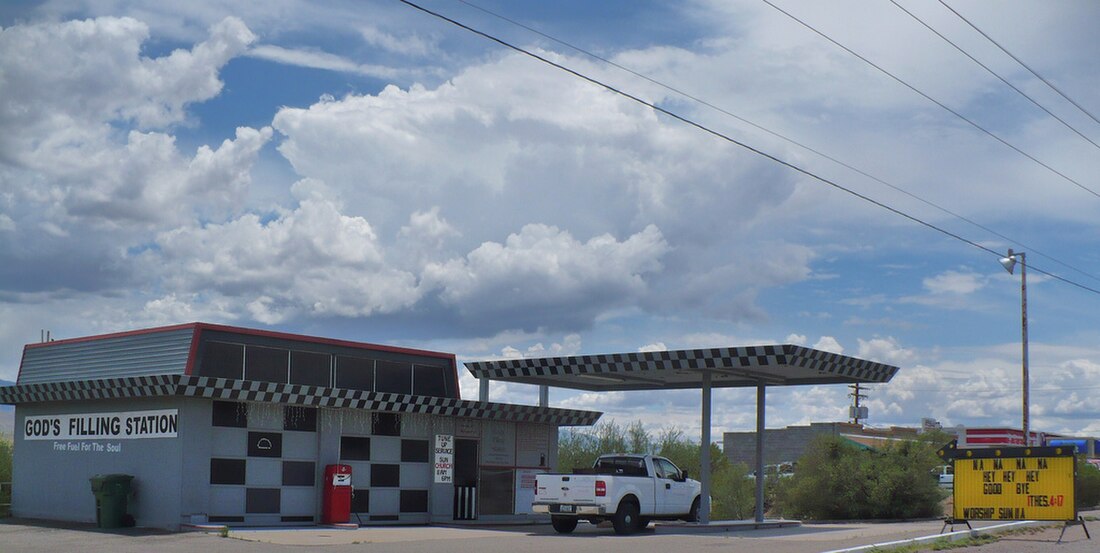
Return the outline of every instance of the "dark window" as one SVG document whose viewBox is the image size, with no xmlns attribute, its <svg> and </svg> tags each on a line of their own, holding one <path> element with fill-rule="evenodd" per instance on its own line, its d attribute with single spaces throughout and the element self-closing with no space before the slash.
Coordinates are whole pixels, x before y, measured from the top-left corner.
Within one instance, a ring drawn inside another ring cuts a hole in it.
<svg viewBox="0 0 1100 553">
<path fill-rule="evenodd" d="M 412 378 L 411 364 L 385 361 L 378 361 L 376 364 L 375 376 L 376 380 L 375 385 L 375 391 L 382 392 L 405 394 L 412 394 Z"/>
<path fill-rule="evenodd" d="M 317 419 L 317 408 L 294 406 L 287 406 L 284 411 L 284 430 L 293 431 L 307 431 L 312 432 L 316 431 Z"/>
<path fill-rule="evenodd" d="M 398 515 L 371 515 L 369 520 L 373 522 L 379 521 L 399 521 L 400 519 Z"/>
<path fill-rule="evenodd" d="M 260 432 L 248 432 L 248 457 L 265 457 L 278 458 L 282 456 L 281 452 L 282 436 L 280 433 Z"/>
<path fill-rule="evenodd" d="M 245 513 L 279 513 L 281 509 L 280 501 L 281 499 L 280 489 L 276 488 L 271 489 L 249 488 L 246 491 L 246 498 Z"/>
<path fill-rule="evenodd" d="M 288 350 L 284 349 L 249 346 L 246 348 L 245 365 L 245 380 L 284 383 L 288 383 Z"/>
<path fill-rule="evenodd" d="M 400 512 L 405 513 L 424 513 L 428 511 L 428 494 L 427 490 L 400 490 Z"/>
<path fill-rule="evenodd" d="M 413 370 L 413 394 L 422 396 L 449 397 L 446 384 L 444 367 L 434 366 L 414 365 Z"/>
<path fill-rule="evenodd" d="M 218 401 L 214 401 L 212 413 L 212 426 L 247 428 L 248 413 L 247 404 L 235 402 Z"/>
<path fill-rule="evenodd" d="M 374 360 L 370 359 L 353 357 L 337 356 L 336 361 L 335 387 L 367 391 L 373 391 Z"/>
<path fill-rule="evenodd" d="M 203 347 L 203 352 L 199 369 L 199 376 L 235 379 L 239 380 L 243 378 L 244 347 L 239 344 L 233 344 L 218 342 L 206 342 Z"/>
<path fill-rule="evenodd" d="M 372 434 L 383 436 L 400 436 L 400 415 L 393 413 L 374 413 L 372 419 Z"/>
<path fill-rule="evenodd" d="M 315 463 L 306 461 L 283 461 L 282 466 L 282 486 L 315 486 Z"/>
<path fill-rule="evenodd" d="M 355 513 L 364 513 L 369 512 L 369 507 L 370 503 L 369 498 L 369 489 L 363 488 L 365 489 L 354 489 L 352 495 L 350 512 Z"/>
<path fill-rule="evenodd" d="M 383 464 L 373 463 L 370 468 L 370 482 L 372 488 L 379 487 L 400 487 L 400 466 L 395 464 Z"/>
<path fill-rule="evenodd" d="M 478 487 L 479 499 L 479 512 L 483 515 L 509 515 L 514 514 L 514 471 L 509 469 L 499 469 L 481 468 L 480 473 L 480 482 Z"/>
<path fill-rule="evenodd" d="M 213 523 L 244 523 L 244 516 L 229 516 L 211 515 L 207 517 L 208 522 Z"/>
<path fill-rule="evenodd" d="M 246 480 L 246 461 L 242 459 L 222 459 L 212 458 L 210 461 L 210 484 L 244 485 Z"/>
<path fill-rule="evenodd" d="M 282 516 L 280 520 L 285 523 L 302 522 L 314 522 L 314 516 L 310 515 L 299 515 L 295 516 Z"/>
<path fill-rule="evenodd" d="M 290 355 L 290 383 L 295 384 L 327 387 L 331 386 L 330 370 L 331 358 L 329 354 L 310 352 L 292 351 Z"/>
<path fill-rule="evenodd" d="M 358 460 L 365 461 L 370 460 L 370 438 L 364 437 L 355 437 L 343 436 L 341 440 L 340 460 Z"/>
<path fill-rule="evenodd" d="M 425 440 L 410 440 L 406 439 L 401 441 L 401 462 L 429 462 L 429 442 Z"/>
</svg>

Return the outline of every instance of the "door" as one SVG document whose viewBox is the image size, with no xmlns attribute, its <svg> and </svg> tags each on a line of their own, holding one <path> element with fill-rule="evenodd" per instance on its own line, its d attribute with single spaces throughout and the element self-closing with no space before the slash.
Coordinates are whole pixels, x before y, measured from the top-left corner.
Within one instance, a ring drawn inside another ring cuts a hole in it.
<svg viewBox="0 0 1100 553">
<path fill-rule="evenodd" d="M 454 467 L 454 501 L 453 516 L 454 520 L 477 520 L 477 483 L 479 468 L 478 440 L 456 438 L 455 442 Z"/>
<path fill-rule="evenodd" d="M 670 461 L 662 458 L 653 459 L 657 478 L 656 479 L 655 494 L 658 514 L 685 514 L 689 511 L 694 498 L 691 484 L 685 481 L 680 472 Z"/>
</svg>

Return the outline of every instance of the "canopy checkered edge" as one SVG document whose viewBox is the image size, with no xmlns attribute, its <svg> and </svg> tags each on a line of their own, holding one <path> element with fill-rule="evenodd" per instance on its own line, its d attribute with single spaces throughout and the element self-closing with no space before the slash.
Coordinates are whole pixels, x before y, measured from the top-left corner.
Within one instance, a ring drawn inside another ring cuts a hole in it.
<svg viewBox="0 0 1100 553">
<path fill-rule="evenodd" d="M 556 424 L 560 426 L 581 426 L 594 424 L 603 413 L 588 411 L 485 402 L 445 398 L 264 382 L 168 374 L 148 376 L 29 384 L 0 387 L 0 404 L 13 404 L 146 397 L 172 396 L 273 403 L 319 407 L 364 409 L 383 412 L 410 413 L 523 422 Z"/>
<path fill-rule="evenodd" d="M 710 373 L 712 387 L 739 387 L 804 385 L 850 383 L 886 383 L 899 371 L 898 367 L 795 345 L 775 345 L 611 354 L 469 362 L 464 365 L 477 378 L 596 391 L 618 391 L 701 388 L 703 373 Z"/>
</svg>

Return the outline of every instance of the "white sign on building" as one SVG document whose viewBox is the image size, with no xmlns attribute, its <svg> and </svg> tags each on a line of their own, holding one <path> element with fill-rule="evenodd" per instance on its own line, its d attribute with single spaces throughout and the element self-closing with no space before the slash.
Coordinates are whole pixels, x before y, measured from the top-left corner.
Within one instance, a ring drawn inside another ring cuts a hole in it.
<svg viewBox="0 0 1100 553">
<path fill-rule="evenodd" d="M 434 476 L 434 483 L 448 484 L 453 483 L 454 435 L 438 434 L 435 437 Z"/>
</svg>

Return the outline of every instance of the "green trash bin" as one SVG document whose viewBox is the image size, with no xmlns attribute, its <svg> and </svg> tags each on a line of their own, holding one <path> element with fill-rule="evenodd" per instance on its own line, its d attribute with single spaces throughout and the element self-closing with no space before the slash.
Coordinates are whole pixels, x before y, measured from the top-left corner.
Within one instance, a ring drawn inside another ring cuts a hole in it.
<svg viewBox="0 0 1100 553">
<path fill-rule="evenodd" d="M 96 521 L 98 527 L 107 529 L 123 527 L 127 512 L 128 504 L 128 497 L 131 491 L 131 483 L 134 477 L 130 475 L 120 474 L 109 474 L 107 475 L 97 475 L 90 478 L 91 486 L 96 502 Z"/>
</svg>

